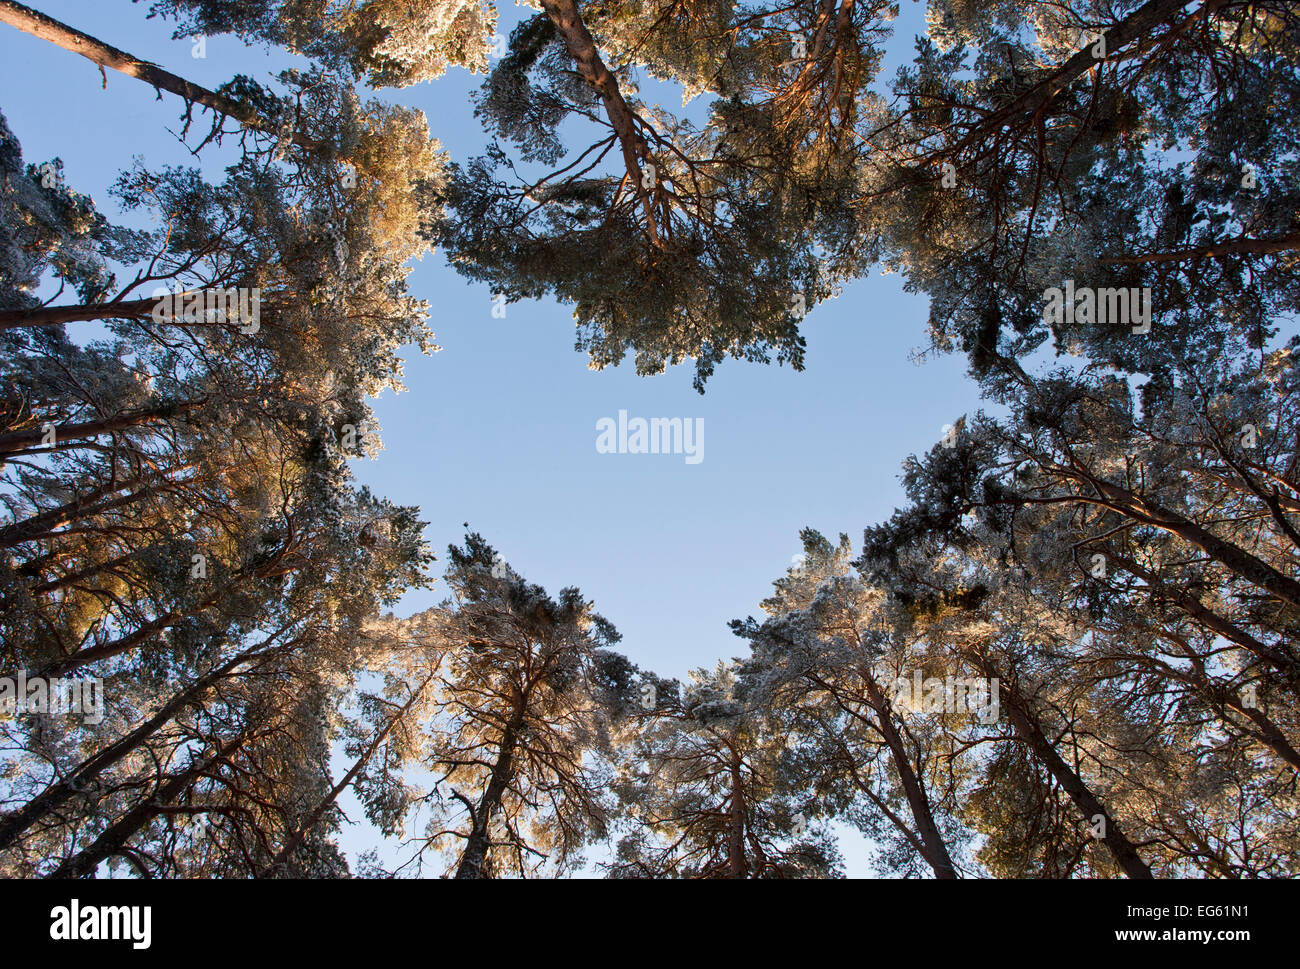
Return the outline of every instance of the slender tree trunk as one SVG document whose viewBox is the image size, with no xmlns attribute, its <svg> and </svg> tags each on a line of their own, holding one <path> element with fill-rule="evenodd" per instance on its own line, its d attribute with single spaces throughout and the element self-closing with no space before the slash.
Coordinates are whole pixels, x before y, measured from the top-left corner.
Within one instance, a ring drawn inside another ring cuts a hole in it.
<svg viewBox="0 0 1300 969">
<path fill-rule="evenodd" d="M 231 591 L 229 586 L 186 608 L 172 610 L 144 624 L 133 632 L 101 645 L 85 648 L 47 665 L 34 675 L 50 678 L 59 677 L 83 668 L 90 664 L 117 656 L 145 643 L 185 619 L 195 616 L 221 601 Z M 247 573 L 236 574 L 236 580 Z"/>
<path fill-rule="evenodd" d="M 70 322 L 110 319 L 137 319 L 151 316 L 158 299 L 150 298 L 127 301 L 41 307 L 25 310 L 12 310 L 0 312 L 0 330 L 5 329 L 54 325 Z"/>
<path fill-rule="evenodd" d="M 89 438 L 124 430 L 154 421 L 170 419 L 188 412 L 203 404 L 204 399 L 161 406 L 108 418 L 71 424 L 54 425 L 54 438 L 56 442 Z M 0 434 L 0 455 L 16 454 L 40 445 L 46 434 L 40 427 L 29 430 Z"/>
<path fill-rule="evenodd" d="M 220 114 L 234 119 L 246 127 L 275 133 L 277 126 L 273 120 L 264 118 L 252 107 L 197 85 L 154 64 L 144 61 L 13 0 L 0 0 L 0 21 L 91 60 L 101 68 L 111 68 L 126 75 L 145 81 L 159 91 L 165 90 L 182 98 L 188 105 L 199 104 Z M 296 142 L 309 149 L 316 144 L 303 137 L 295 137 Z"/>
<path fill-rule="evenodd" d="M 212 755 L 194 762 L 185 770 L 169 779 L 156 789 L 154 796 L 139 803 L 108 828 L 89 846 L 66 860 L 47 877 L 54 878 L 78 878 L 92 875 L 100 863 L 115 855 L 155 817 L 162 813 L 162 805 L 173 802 L 214 765 L 234 753 L 248 741 L 252 734 L 251 728 L 246 728 L 238 734 L 220 743 Z"/>
<path fill-rule="evenodd" d="M 475 809 L 470 835 L 455 875 L 455 879 L 476 879 L 484 877 L 483 868 L 490 845 L 490 824 L 492 817 L 500 807 L 512 775 L 512 765 L 518 733 L 524 722 L 524 708 L 523 697 L 516 699 L 516 707 L 503 732 L 497 758 L 492 769 L 488 786 Z"/>
<path fill-rule="evenodd" d="M 1300 771 L 1300 752 L 1295 749 L 1277 725 L 1259 709 L 1245 706 L 1234 697 L 1219 697 L 1220 702 L 1226 707 L 1234 710 L 1237 714 L 1250 720 L 1257 727 L 1259 739 L 1282 758 L 1293 770 Z"/>
<path fill-rule="evenodd" d="M 744 838 L 746 815 L 746 806 L 744 794 L 742 765 L 739 753 L 732 751 L 730 765 L 731 790 L 729 810 L 728 872 L 731 879 L 743 879 L 749 877 L 749 869 L 745 853 Z"/>
<path fill-rule="evenodd" d="M 1181 515 L 1122 486 L 1101 479 L 1088 472 L 1064 466 L 1035 455 L 1034 460 L 1044 472 L 1057 475 L 1096 491 L 1096 495 L 1074 493 L 1049 500 L 1054 504 L 1082 503 L 1106 508 L 1131 520 L 1157 528 L 1182 538 L 1237 575 L 1267 591 L 1279 600 L 1296 609 L 1300 609 L 1300 582 L 1274 568 L 1266 562 Z M 1043 500 L 1028 499 L 1030 503 L 1047 503 Z"/>
<path fill-rule="evenodd" d="M 431 675 L 412 694 L 409 700 L 392 716 L 343 777 L 292 832 L 272 861 L 261 873 L 261 877 L 269 877 L 284 865 L 302 843 L 311 830 L 317 825 L 328 809 L 349 786 L 395 727 L 407 713 L 431 680 Z"/>
<path fill-rule="evenodd" d="M 1199 548 L 1233 572 L 1267 591 L 1295 609 L 1300 609 L 1300 582 L 1278 571 L 1262 560 L 1180 515 L 1117 485 L 1094 479 L 1089 482 L 1098 487 L 1116 511 L 1174 534 Z"/>
<path fill-rule="evenodd" d="M 912 813 L 918 834 L 925 849 L 924 858 L 931 867 L 937 879 L 956 879 L 958 875 L 935 819 L 921 780 L 912 767 L 911 759 L 902 737 L 893 721 L 888 700 L 869 676 L 866 681 L 870 701 L 877 714 L 877 725 L 889 748 Z"/>
<path fill-rule="evenodd" d="M 1215 634 L 1236 644 L 1265 660 L 1286 678 L 1295 689 L 1298 678 L 1297 661 L 1279 650 L 1264 643 L 1211 610 L 1191 594 L 1179 589 L 1169 587 L 1154 574 L 1133 560 L 1108 550 L 1105 554 L 1122 568 L 1145 582 L 1148 587 L 1166 596 L 1193 619 Z"/>
<path fill-rule="evenodd" d="M 206 674 L 175 696 L 152 716 L 130 732 L 85 761 L 63 779 L 51 785 L 21 808 L 0 818 L 0 851 L 10 846 L 31 826 L 69 801 L 104 771 L 116 764 L 139 748 L 181 710 L 199 698 L 215 683 L 228 676 L 238 667 L 254 656 L 266 643 L 244 652 Z"/>
<path fill-rule="evenodd" d="M 225 586 L 187 608 L 173 610 L 145 624 L 135 631 L 110 642 L 80 650 L 48 665 L 33 675 L 51 678 L 64 675 L 92 663 L 119 655 L 145 642 L 184 619 L 193 616 L 218 603 L 240 582 L 247 578 L 266 578 L 273 574 L 271 567 L 279 563 L 293 546 L 288 545 L 256 569 L 236 571 Z"/>
<path fill-rule="evenodd" d="M 27 542 L 49 537 L 53 530 L 79 520 L 119 508 L 159 492 L 172 482 L 159 482 L 105 501 L 99 500 L 109 494 L 144 483 L 154 476 L 138 477 L 115 486 L 105 485 L 61 506 L 0 528 L 0 548 L 7 548 Z"/>
<path fill-rule="evenodd" d="M 195 615 L 220 600 L 220 596 L 213 596 L 203 600 L 190 609 L 171 611 L 146 623 L 133 632 L 104 644 L 79 650 L 71 655 L 47 665 L 35 675 L 51 678 L 59 677 L 82 668 L 91 663 L 116 656 L 146 642 L 185 618 Z"/>
<path fill-rule="evenodd" d="M 959 152 L 973 146 L 988 144 L 1000 130 L 1026 126 L 1066 87 L 1101 63 L 1093 54 L 1094 43 L 1090 43 L 1003 107 L 990 114 L 954 146 L 952 152 Z M 1135 40 L 1149 37 L 1154 29 L 1186 8 L 1187 0 L 1150 0 L 1146 4 L 1132 12 L 1104 34 L 1107 57 L 1113 56 Z M 1195 17 L 1223 5 L 1227 0 L 1210 0 L 1188 16 Z"/>
<path fill-rule="evenodd" d="M 627 174 L 645 215 L 647 232 L 653 244 L 659 247 L 663 245 L 654 211 L 654 205 L 642 182 L 643 175 L 641 160 L 651 161 L 648 145 L 637 129 L 637 118 L 622 96 L 617 80 L 602 61 L 591 34 L 583 22 L 576 0 L 542 0 L 542 8 L 559 32 L 580 74 L 600 95 L 607 116 L 620 144 Z"/>
<path fill-rule="evenodd" d="M 76 322 L 118 319 L 144 320 L 152 318 L 161 298 L 150 297 L 140 299 L 109 302 L 40 307 L 23 310 L 0 311 L 0 330 L 19 328 L 30 328 Z M 212 326 L 221 324 L 188 322 L 183 318 L 187 309 L 182 301 L 205 291 L 201 290 L 188 290 L 177 294 L 171 294 L 172 306 L 168 314 L 170 325 L 178 327 L 197 326 Z M 263 301 L 260 305 L 259 322 L 264 325 L 271 321 L 267 316 L 276 308 Z M 232 319 L 227 326 L 243 326 L 239 321 Z"/>
<path fill-rule="evenodd" d="M 1105 834 L 1102 839 L 1121 868 L 1130 878 L 1153 879 L 1153 874 L 1132 843 L 1125 837 L 1116 821 L 1079 775 L 1067 764 L 1044 734 L 1036 718 L 1030 712 L 1027 704 L 1008 681 L 999 678 L 1001 691 L 1012 726 L 1065 791 L 1090 825 L 1100 816 Z M 985 675 L 997 675 L 985 664 Z"/>
</svg>

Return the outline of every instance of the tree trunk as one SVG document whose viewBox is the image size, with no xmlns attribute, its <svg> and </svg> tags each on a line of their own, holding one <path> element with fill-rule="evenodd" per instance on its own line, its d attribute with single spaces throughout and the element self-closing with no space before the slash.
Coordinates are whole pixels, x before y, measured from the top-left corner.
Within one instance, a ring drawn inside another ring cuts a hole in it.
<svg viewBox="0 0 1300 969">
<path fill-rule="evenodd" d="M 28 594 L 35 596 L 58 591 L 68 586 L 92 577 L 102 572 L 114 569 L 135 559 L 149 549 L 135 548 L 109 559 L 91 564 L 54 578 L 46 579 L 27 588 Z M 41 578 L 40 568 L 28 572 L 29 561 L 16 571 L 21 575 Z"/>
<path fill-rule="evenodd" d="M 1236 644 L 1265 660 L 1286 678 L 1294 689 L 1300 677 L 1297 661 L 1274 647 L 1268 645 L 1212 611 L 1191 594 L 1179 589 L 1169 587 L 1154 574 L 1131 559 L 1107 550 L 1105 555 L 1126 571 L 1143 580 L 1152 591 L 1157 591 L 1168 598 L 1193 619 L 1215 634 Z"/>
<path fill-rule="evenodd" d="M 149 475 L 129 480 L 116 485 L 104 485 L 63 505 L 0 528 L 0 548 L 7 548 L 27 542 L 49 537 L 53 530 L 78 520 L 128 505 L 163 490 L 170 482 L 159 482 L 100 503 L 106 495 L 147 482 L 155 476 Z"/>
<path fill-rule="evenodd" d="M 1220 538 L 1201 526 L 1129 490 L 1107 482 L 1093 479 L 1089 482 L 1099 488 L 1117 512 L 1169 532 L 1196 546 L 1233 572 L 1260 587 L 1296 609 L 1300 609 L 1300 582 L 1278 571 L 1267 563 L 1230 542 Z"/>
<path fill-rule="evenodd" d="M 924 848 L 924 858 L 931 867 L 937 879 L 956 879 L 958 875 L 937 825 L 922 782 L 913 769 L 905 744 L 893 721 L 888 700 L 872 678 L 866 677 L 869 698 L 877 714 L 877 725 L 889 748 Z"/>
<path fill-rule="evenodd" d="M 730 764 L 731 790 L 729 809 L 728 877 L 734 879 L 748 878 L 749 872 L 744 845 L 744 839 L 746 808 L 743 786 L 742 766 L 739 754 L 733 751 Z"/>
<path fill-rule="evenodd" d="M 1003 107 L 988 115 L 951 149 L 952 154 L 973 146 L 988 144 L 1001 131 L 1007 128 L 1025 127 L 1068 85 L 1091 70 L 1101 62 L 1092 54 L 1093 42 L 1083 48 Z M 1151 0 L 1131 13 L 1103 34 L 1108 57 L 1121 50 L 1136 39 L 1149 37 L 1155 28 L 1181 11 L 1187 4 L 1187 0 Z M 1207 4 L 1191 14 L 1189 19 L 1223 5 L 1227 0 L 1210 0 Z"/>
<path fill-rule="evenodd" d="M 645 215 L 647 232 L 654 246 L 663 247 L 653 204 L 642 182 L 641 159 L 650 160 L 649 148 L 637 129 L 636 117 L 622 96 L 616 79 L 603 62 L 595 46 L 594 40 L 583 22 L 576 0 L 542 0 L 543 9 L 560 34 L 580 74 L 600 95 L 606 114 L 619 141 L 628 176 Z"/>
<path fill-rule="evenodd" d="M 70 322 L 110 319 L 133 319 L 151 316 L 158 299 L 150 298 L 129 301 L 38 307 L 26 310 L 11 310 L 0 312 L 0 330 L 15 328 L 53 325 Z"/>
<path fill-rule="evenodd" d="M 175 609 L 145 624 L 135 631 L 107 643 L 82 649 L 50 664 L 34 675 L 51 678 L 79 669 L 91 663 L 116 656 L 139 645 L 185 618 L 196 615 L 221 601 L 240 582 L 247 578 L 265 578 L 272 574 L 271 567 L 282 560 L 292 546 L 288 545 L 256 569 L 249 570 L 243 569 L 232 574 L 227 585 L 185 609 Z"/>
<path fill-rule="evenodd" d="M 162 297 L 151 297 L 138 299 L 98 303 L 37 307 L 31 309 L 0 311 L 0 330 L 54 325 L 73 322 L 119 319 L 141 320 L 151 318 Z M 223 324 L 187 322 L 183 317 L 187 309 L 182 302 L 205 290 L 187 290 L 169 295 L 173 301 L 169 324 L 176 327 L 199 326 L 217 326 Z M 264 300 L 259 306 L 259 322 L 264 325 L 269 322 L 267 317 L 274 308 Z M 232 318 L 226 326 L 243 326 L 241 322 Z"/>
<path fill-rule="evenodd" d="M 490 824 L 492 816 L 499 809 L 511 777 L 512 764 L 518 733 L 524 722 L 524 700 L 519 696 L 516 707 L 502 734 L 498 755 L 492 769 L 488 786 L 473 813 L 471 831 L 455 875 L 455 879 L 476 879 L 484 877 L 483 868 L 490 845 Z"/>
<path fill-rule="evenodd" d="M 324 815 L 326 811 L 351 784 L 364 766 L 422 693 L 432 679 L 430 675 L 410 698 L 388 721 L 345 775 L 292 832 L 272 861 L 261 873 L 261 877 L 269 877 L 284 865 Z"/>
<path fill-rule="evenodd" d="M 203 599 L 191 608 L 183 610 L 173 610 L 144 624 L 134 631 L 102 645 L 85 648 L 52 663 L 40 670 L 36 675 L 48 678 L 60 677 L 82 668 L 91 663 L 113 657 L 142 644 L 184 619 L 197 614 L 221 600 L 221 593 Z"/>
<path fill-rule="evenodd" d="M 51 785 L 21 808 L 0 819 L 0 850 L 9 847 L 32 825 L 70 800 L 101 773 L 119 762 L 137 749 L 182 709 L 198 698 L 214 684 L 253 656 L 264 643 L 251 650 L 245 651 L 197 680 L 189 687 L 176 695 L 150 718 L 132 731 L 84 762 L 62 780 Z"/>
<path fill-rule="evenodd" d="M 78 878 L 92 875 L 101 862 L 120 853 L 121 849 L 155 817 L 161 813 L 163 804 L 173 802 L 216 763 L 224 759 L 244 745 L 251 736 L 252 728 L 246 728 L 238 734 L 219 743 L 216 751 L 209 757 L 194 761 L 187 769 L 169 779 L 156 789 L 154 796 L 138 804 L 102 833 L 89 847 L 65 860 L 48 878 Z"/>
<path fill-rule="evenodd" d="M 1067 764 L 1044 734 L 1021 697 L 1007 681 L 1001 679 L 1001 691 L 1006 700 L 1005 707 L 1014 728 L 1069 796 L 1089 824 L 1100 815 L 1104 826 L 1103 840 L 1118 864 L 1130 878 L 1153 879 L 1153 874 L 1134 846 L 1123 834 L 1118 824 L 1078 774 Z M 997 675 L 986 668 L 986 675 Z"/>
<path fill-rule="evenodd" d="M 46 15 L 11 0 L 0 0 L 0 21 L 91 60 L 102 69 L 107 67 L 149 83 L 157 90 L 165 90 L 182 98 L 187 105 L 198 104 L 236 120 L 246 127 L 274 133 L 278 127 L 273 120 L 264 118 L 252 107 L 192 83 L 177 75 L 102 42 Z M 294 141 L 306 148 L 317 147 L 308 139 L 296 136 Z"/>
<path fill-rule="evenodd" d="M 55 425 L 55 442 L 82 439 L 120 431 L 158 420 L 164 420 L 189 412 L 206 401 L 197 400 L 149 408 L 145 410 L 92 421 Z M 0 434 L 0 455 L 16 454 L 41 444 L 46 432 L 41 427 L 29 430 Z"/>
</svg>

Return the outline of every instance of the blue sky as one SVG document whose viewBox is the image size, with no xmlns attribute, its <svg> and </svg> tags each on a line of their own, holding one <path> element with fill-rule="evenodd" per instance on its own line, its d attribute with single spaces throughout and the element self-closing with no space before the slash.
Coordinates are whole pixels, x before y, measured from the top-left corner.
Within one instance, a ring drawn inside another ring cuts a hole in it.
<svg viewBox="0 0 1300 969">
<path fill-rule="evenodd" d="M 733 361 L 720 365 L 702 397 L 692 389 L 690 364 L 651 378 L 637 376 L 631 363 L 594 373 L 577 350 L 571 309 L 550 300 L 510 304 L 504 319 L 493 318 L 491 292 L 458 276 L 438 253 L 417 265 L 409 280 L 412 293 L 429 301 L 439 354 L 406 354 L 405 392 L 375 401 L 385 449 L 376 460 L 357 463 L 357 477 L 381 495 L 422 508 L 427 538 L 441 561 L 468 521 L 525 577 L 552 590 L 575 584 L 623 634 L 622 650 L 634 661 L 671 677 L 744 651 L 725 623 L 752 614 L 799 549 L 798 531 L 810 525 L 832 537 L 846 531 L 859 546 L 863 527 L 887 517 L 902 498 L 899 477 L 902 460 L 933 445 L 945 424 L 979 407 L 977 391 L 957 356 L 913 364 L 909 355 L 926 344 L 926 300 L 903 292 L 899 276 L 863 278 L 808 314 L 803 327 L 808 346 L 805 371 Z M 106 91 L 90 61 L 0 25 L 0 104 L 30 163 L 61 157 L 69 185 L 92 196 L 111 219 L 119 215 L 105 189 L 137 154 L 153 165 L 191 161 L 167 129 L 178 130 L 179 101 L 111 71 Z M 205 59 L 192 58 L 190 42 L 170 40 L 171 25 L 144 17 L 147 5 L 121 0 L 32 0 L 42 12 L 204 85 L 216 86 L 239 72 L 259 77 L 287 61 L 228 38 L 207 39 Z M 467 99 L 483 79 L 455 69 L 439 81 L 382 95 L 426 111 L 431 131 L 458 160 L 480 152 L 485 140 Z M 688 466 L 681 455 L 599 454 L 595 448 L 598 419 L 630 416 L 703 418 L 704 460 Z M 923 26 L 923 6 L 906 2 L 890 60 L 896 65 Z M 437 602 L 446 592 L 440 585 L 408 596 L 396 611 L 404 615 Z M 501 4 L 503 34 L 531 9 Z"/>
</svg>

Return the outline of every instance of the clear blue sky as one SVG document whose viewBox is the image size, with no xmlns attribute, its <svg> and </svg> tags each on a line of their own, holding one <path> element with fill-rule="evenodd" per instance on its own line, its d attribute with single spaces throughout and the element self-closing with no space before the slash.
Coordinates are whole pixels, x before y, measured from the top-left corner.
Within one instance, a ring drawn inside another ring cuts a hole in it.
<svg viewBox="0 0 1300 969">
<path fill-rule="evenodd" d="M 806 371 L 732 361 L 719 367 L 702 398 L 692 389 L 690 365 L 653 378 L 638 377 L 630 364 L 594 373 L 575 349 L 571 310 L 552 301 L 511 304 L 505 319 L 494 319 L 488 288 L 465 282 L 437 254 L 418 264 L 409 281 L 414 294 L 429 301 L 440 354 L 407 353 L 406 392 L 374 403 L 386 448 L 377 460 L 357 463 L 357 477 L 381 495 L 421 507 L 440 569 L 447 544 L 462 538 L 464 521 L 483 534 L 521 574 L 553 591 L 575 584 L 623 634 L 622 650 L 634 661 L 671 677 L 744 651 L 725 623 L 753 613 L 800 548 L 798 531 L 810 525 L 833 537 L 844 530 L 860 545 L 863 526 L 887 518 L 902 497 L 898 474 L 906 456 L 929 449 L 948 422 L 979 407 L 977 392 L 958 357 L 911 363 L 909 352 L 926 344 L 926 300 L 903 292 L 899 276 L 863 278 L 805 318 Z M 0 104 L 30 163 L 62 157 L 69 185 L 92 196 L 111 219 L 119 215 L 105 189 L 136 154 L 152 165 L 191 161 L 167 129 L 178 130 L 179 101 L 111 71 L 106 92 L 91 62 L 0 24 Z M 206 59 L 192 59 L 190 42 L 170 40 L 172 25 L 144 18 L 147 4 L 120 0 L 28 0 L 36 9 L 208 87 L 241 73 L 259 77 L 288 61 L 227 38 L 208 39 Z M 704 418 L 704 461 L 688 466 L 680 455 L 598 454 L 596 422 L 623 409 L 631 416 Z M 457 160 L 479 153 L 485 141 L 467 98 L 483 79 L 456 69 L 437 82 L 382 95 L 426 111 L 432 132 Z M 913 34 L 923 29 L 923 6 L 906 2 L 889 61 L 910 55 Z M 408 596 L 397 612 L 405 615 L 443 598 L 442 587 Z M 531 9 L 501 4 L 503 34 Z M 216 154 L 205 166 L 216 176 Z"/>
</svg>

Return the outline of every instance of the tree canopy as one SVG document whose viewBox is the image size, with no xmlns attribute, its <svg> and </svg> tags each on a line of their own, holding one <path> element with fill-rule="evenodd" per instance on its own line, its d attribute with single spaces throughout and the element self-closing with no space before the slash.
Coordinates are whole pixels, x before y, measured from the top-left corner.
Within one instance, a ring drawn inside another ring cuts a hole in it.
<svg viewBox="0 0 1300 969">
<path fill-rule="evenodd" d="M 1300 7 L 1284 0 L 928 0 L 925 35 L 891 79 L 882 75 L 898 5 L 887 0 L 542 0 L 496 45 L 497 9 L 481 0 L 146 0 L 180 37 L 231 35 L 299 58 L 276 74 L 205 87 L 12 0 L 0 0 L 0 22 L 166 92 L 192 165 L 124 159 L 104 205 L 69 183 L 61 159 L 30 159 L 0 113 L 0 875 L 23 877 L 342 877 L 840 878 L 844 830 L 860 835 L 878 872 L 911 878 L 1294 877 L 1300 870 L 1300 262 Z M 875 267 L 929 300 L 928 352 L 960 355 L 986 405 L 902 466 L 903 505 L 856 540 L 802 531 L 803 553 L 751 615 L 730 622 L 744 653 L 668 678 L 618 653 L 619 632 L 576 587 L 548 593 L 469 527 L 435 578 L 421 511 L 360 484 L 350 462 L 381 450 L 372 400 L 402 386 L 404 350 L 435 351 L 425 299 L 408 285 L 414 262 L 435 252 L 506 301 L 548 297 L 570 308 L 593 369 L 632 359 L 638 375 L 692 363 L 697 391 L 726 359 L 805 366 L 804 317 Z M 484 74 L 473 102 L 488 148 L 454 159 L 399 92 L 456 69 Z M 21 707 L 15 685 L 70 680 L 98 682 L 101 715 L 66 718 Z M 341 844 L 347 796 L 399 857 L 350 859 Z M 403 596 L 443 583 L 439 604 L 399 617 Z"/>
</svg>

